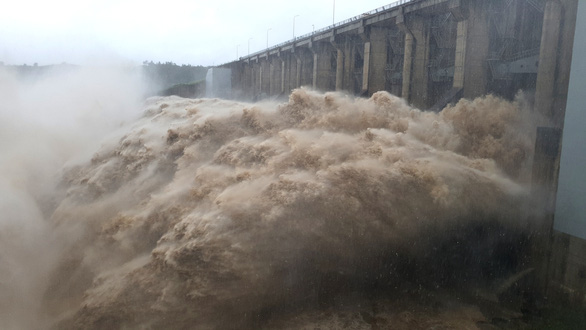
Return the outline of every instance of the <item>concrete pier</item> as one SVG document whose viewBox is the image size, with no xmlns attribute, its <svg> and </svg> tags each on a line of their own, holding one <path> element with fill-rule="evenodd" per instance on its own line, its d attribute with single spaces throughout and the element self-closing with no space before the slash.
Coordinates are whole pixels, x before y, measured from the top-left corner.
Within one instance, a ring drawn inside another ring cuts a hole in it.
<svg viewBox="0 0 586 330">
<path fill-rule="evenodd" d="M 414 37 L 411 31 L 408 27 L 405 21 L 405 16 L 401 13 L 397 18 L 397 25 L 403 32 L 405 36 L 404 47 L 404 57 L 402 79 L 402 95 L 401 95 L 404 99 L 408 100 L 411 92 L 411 76 L 413 64 Z"/>
<path fill-rule="evenodd" d="M 548 119 L 553 116 L 552 109 L 556 70 L 558 48 L 560 35 L 561 15 L 562 8 L 561 4 L 557 1 L 548 0 L 545 5 L 539 61 L 539 65 L 536 86 L 536 111 Z"/>
<path fill-rule="evenodd" d="M 468 3 L 469 9 L 468 17 L 464 26 L 460 27 L 467 29 L 461 33 L 466 34 L 465 42 L 464 63 L 464 83 L 463 98 L 473 98 L 487 94 L 488 72 L 488 65 L 487 61 L 489 53 L 490 41 L 489 35 L 488 8 L 488 1 L 474 1 Z"/>
<path fill-rule="evenodd" d="M 367 94 L 371 95 L 376 92 L 386 89 L 385 78 L 386 78 L 384 74 L 387 61 L 388 47 L 387 40 L 388 28 L 384 27 L 371 27 L 370 32 L 369 41 L 370 45 L 369 58 L 369 65 L 367 78 L 368 82 L 368 87 Z"/>
<path fill-rule="evenodd" d="M 329 42 L 314 44 L 312 50 L 314 58 L 313 61 L 313 89 L 324 91 L 332 90 L 336 87 L 329 78 L 336 73 L 336 68 L 332 61 L 335 49 L 331 45 Z"/>
<path fill-rule="evenodd" d="M 423 17 L 414 15 L 406 22 L 413 36 L 414 44 L 411 80 L 410 93 L 408 100 L 417 107 L 425 109 L 431 106 L 429 99 L 429 56 L 430 30 L 429 21 Z"/>
</svg>

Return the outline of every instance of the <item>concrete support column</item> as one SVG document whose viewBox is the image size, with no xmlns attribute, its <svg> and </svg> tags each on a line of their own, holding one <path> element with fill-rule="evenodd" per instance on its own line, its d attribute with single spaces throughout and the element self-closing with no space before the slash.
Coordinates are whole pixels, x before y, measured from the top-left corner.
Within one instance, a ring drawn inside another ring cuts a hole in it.
<svg viewBox="0 0 586 330">
<path fill-rule="evenodd" d="M 250 79 L 251 79 L 250 84 L 250 89 L 249 87 L 251 98 L 254 99 L 258 96 L 260 88 L 260 80 L 259 80 L 261 75 L 260 70 L 260 66 L 258 62 L 251 62 L 250 66 L 251 70 Z"/>
<path fill-rule="evenodd" d="M 275 59 L 268 59 L 269 71 L 269 85 L 268 96 L 274 96 L 276 92 L 278 87 L 277 85 L 277 81 L 275 78 Z"/>
<path fill-rule="evenodd" d="M 313 51 L 313 60 L 312 79 L 312 87 L 313 89 L 317 89 L 318 71 L 318 55 L 317 51 Z"/>
<path fill-rule="evenodd" d="M 557 72 L 553 105 L 552 123 L 556 127 L 563 127 L 564 122 L 571 68 L 575 29 L 578 10 L 578 3 L 583 1 L 573 0 L 560 0 L 563 8 L 561 21 L 563 22 L 560 31 L 559 53 L 557 59 Z M 585 6 L 582 2 L 579 6 Z"/>
<path fill-rule="evenodd" d="M 252 94 L 250 90 L 251 83 L 252 79 L 251 70 L 251 64 L 248 62 L 244 62 L 244 71 L 242 85 L 242 90 L 245 98 L 252 98 Z"/>
<path fill-rule="evenodd" d="M 431 30 L 430 32 L 429 20 L 424 17 L 418 16 L 413 16 L 408 22 L 409 28 L 413 36 L 415 43 L 415 48 L 413 54 L 412 71 L 409 101 L 417 107 L 424 109 L 430 107 L 428 94 L 429 92 L 429 58 L 430 48 L 429 46 Z"/>
<path fill-rule="evenodd" d="M 258 78 L 259 76 L 258 82 L 258 86 L 256 86 L 257 88 L 255 91 L 255 95 L 258 96 L 261 94 L 262 94 L 262 88 L 264 81 L 263 77 L 264 69 L 262 63 L 259 65 L 259 69 Z"/>
<path fill-rule="evenodd" d="M 467 40 L 468 24 L 468 20 L 462 20 L 457 23 L 457 34 L 456 41 L 455 58 L 454 71 L 453 88 L 464 88 L 464 78 Z"/>
<path fill-rule="evenodd" d="M 261 61 L 262 74 L 261 93 L 261 94 L 265 93 L 264 97 L 270 95 L 271 75 L 271 67 L 268 56 L 267 57 L 266 59 Z"/>
<path fill-rule="evenodd" d="M 301 79 L 302 61 L 300 55 L 296 53 L 295 56 L 295 64 L 296 62 L 295 71 L 295 88 L 299 88 L 301 85 Z"/>
<path fill-rule="evenodd" d="M 314 60 L 314 56 L 310 49 L 304 49 L 302 54 L 301 69 L 301 79 L 300 86 L 313 86 Z"/>
<path fill-rule="evenodd" d="M 368 95 L 371 95 L 376 92 L 386 89 L 386 76 L 385 72 L 387 60 L 387 37 L 388 29 L 372 27 L 370 31 L 370 49 L 368 58 L 366 54 L 366 46 L 365 49 L 365 64 L 367 61 L 367 57 L 369 63 L 368 74 L 364 70 L 364 75 L 368 77 Z"/>
<path fill-rule="evenodd" d="M 409 101 L 411 90 L 411 77 L 413 58 L 413 51 L 415 42 L 413 35 L 411 31 L 407 25 L 405 16 L 401 13 L 396 19 L 396 23 L 398 28 L 405 34 L 404 45 L 404 58 L 403 62 L 402 83 L 402 91 L 401 95 L 403 99 Z"/>
<path fill-rule="evenodd" d="M 404 60 L 403 64 L 402 87 L 402 97 L 408 101 L 410 97 L 411 89 L 411 77 L 413 58 L 414 39 L 412 34 L 409 32 L 405 34 Z"/>
<path fill-rule="evenodd" d="M 292 81 L 292 75 L 291 71 L 293 66 L 293 58 L 292 54 L 289 53 L 285 55 L 282 54 L 283 58 L 284 70 L 283 77 L 282 75 L 284 85 L 283 87 L 284 91 L 288 92 L 293 89 L 291 79 Z"/>
<path fill-rule="evenodd" d="M 288 70 L 288 78 L 287 82 L 288 90 L 292 90 L 298 87 L 298 55 L 294 52 L 293 52 L 289 55 L 288 62 L 289 63 Z"/>
<path fill-rule="evenodd" d="M 342 89 L 351 92 L 354 90 L 353 80 L 354 70 L 354 46 L 350 40 L 346 40 L 344 47 L 344 55 L 345 53 L 344 62 L 344 70 Z"/>
<path fill-rule="evenodd" d="M 344 65 L 344 53 L 342 49 L 338 47 L 337 51 L 336 66 L 336 72 L 335 91 L 339 91 L 343 89 L 343 85 Z"/>
<path fill-rule="evenodd" d="M 537 112 L 547 118 L 553 118 L 553 111 L 552 107 L 553 103 L 554 91 L 556 80 L 556 68 L 559 45 L 560 30 L 562 7 L 558 1 L 550 0 L 545 4 L 542 32 L 537 79 L 536 86 L 535 103 Z"/>
<path fill-rule="evenodd" d="M 335 87 L 330 85 L 330 74 L 333 70 L 331 61 L 332 51 L 332 47 L 327 43 L 320 43 L 316 45 L 314 44 L 312 49 L 313 55 L 313 88 L 319 90 L 323 91 L 327 91 L 331 90 Z"/>
<path fill-rule="evenodd" d="M 371 43 L 372 42 L 368 41 L 364 43 L 364 52 L 363 71 L 362 82 L 361 95 L 365 95 L 368 92 L 369 88 L 369 75 L 370 69 L 371 47 Z"/>
<path fill-rule="evenodd" d="M 488 6 L 486 1 L 471 1 L 467 2 L 468 6 L 464 6 L 463 2 L 459 0 L 452 0 L 450 3 L 450 10 L 457 22 L 457 30 L 454 69 L 453 89 L 463 89 L 463 97 L 470 99 L 487 94 L 488 74 L 488 66 L 487 61 L 489 53 L 489 33 Z"/>
<path fill-rule="evenodd" d="M 459 29 L 459 33 L 466 36 L 465 43 L 462 47 L 463 52 L 459 55 L 465 59 L 459 61 L 464 61 L 463 78 L 463 97 L 470 99 L 487 94 L 488 72 L 488 65 L 487 61 L 489 53 L 489 47 L 490 41 L 489 37 L 488 2 L 484 1 L 471 1 L 469 4 L 469 16 L 465 23 L 458 24 Z"/>
<path fill-rule="evenodd" d="M 335 79 L 334 83 L 332 87 L 334 90 L 339 91 L 343 89 L 344 71 L 344 43 L 334 36 L 330 38 L 330 43 L 332 48 L 335 53 L 335 61 L 336 59 L 335 68 Z"/>
<path fill-rule="evenodd" d="M 271 58 L 270 63 L 270 96 L 274 96 L 282 93 L 283 88 L 282 75 L 283 61 L 280 56 L 276 56 Z"/>
<path fill-rule="evenodd" d="M 280 89 L 280 94 L 286 93 L 285 92 L 285 75 L 286 71 L 285 66 L 286 68 L 285 62 L 281 57 L 281 64 Z"/>
</svg>

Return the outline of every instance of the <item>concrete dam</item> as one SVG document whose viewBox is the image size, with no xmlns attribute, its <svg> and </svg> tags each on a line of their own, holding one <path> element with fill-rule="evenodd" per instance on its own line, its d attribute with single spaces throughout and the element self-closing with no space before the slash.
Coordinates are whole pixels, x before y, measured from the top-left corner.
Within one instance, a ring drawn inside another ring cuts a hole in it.
<svg viewBox="0 0 586 330">
<path fill-rule="evenodd" d="M 234 98 L 256 99 L 286 95 L 294 88 L 308 86 L 321 91 L 344 91 L 354 95 L 367 96 L 382 90 L 401 96 L 418 108 L 438 110 L 461 97 L 472 98 L 490 93 L 510 98 L 521 89 L 541 96 L 540 111 L 552 115 L 553 107 L 564 101 L 543 102 L 552 95 L 563 94 L 563 86 L 567 85 L 577 3 L 576 0 L 553 1 L 537 0 L 402 0 L 249 55 L 221 66 L 232 70 L 232 94 Z"/>
<path fill-rule="evenodd" d="M 586 179 L 577 175 L 586 165 L 586 154 L 579 141 L 584 138 L 584 99 L 583 92 L 586 51 L 583 46 L 586 28 L 586 3 L 575 0 L 401 0 L 296 38 L 219 66 L 231 74 L 231 98 L 255 100 L 288 96 L 293 89 L 305 86 L 322 92 L 341 91 L 351 95 L 368 97 L 381 90 L 400 96 L 419 109 L 438 111 L 462 98 L 471 99 L 489 94 L 511 99 L 521 90 L 529 97 L 534 113 L 543 121 L 536 130 L 535 153 L 532 181 L 535 206 L 545 214 L 540 220 L 543 230 L 537 236 L 546 248 L 535 253 L 542 292 L 568 294 L 580 301 L 586 301 L 586 221 L 582 205 L 586 205 Z M 562 134 L 565 148 L 562 154 Z"/>
</svg>

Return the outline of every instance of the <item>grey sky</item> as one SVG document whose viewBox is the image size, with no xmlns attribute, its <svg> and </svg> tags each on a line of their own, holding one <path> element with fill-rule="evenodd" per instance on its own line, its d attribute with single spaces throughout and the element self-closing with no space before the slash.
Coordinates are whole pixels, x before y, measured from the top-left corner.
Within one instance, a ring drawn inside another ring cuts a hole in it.
<svg viewBox="0 0 586 330">
<path fill-rule="evenodd" d="M 55 0 L 51 1 L 19 0 L 3 4 L 0 13 L 0 60 L 6 64 L 51 64 L 65 62 L 76 64 L 103 63 L 125 61 L 138 64 L 145 60 L 160 61 L 171 61 L 179 64 L 208 65 L 225 63 L 248 53 L 249 37 L 251 53 L 266 48 L 267 40 L 267 29 L 269 46 L 288 40 L 293 36 L 293 21 L 296 14 L 294 33 L 298 36 L 332 24 L 334 0 L 267 1 L 263 0 L 245 1 L 223 0 L 168 0 L 164 1 L 116 0 Z M 335 21 L 340 21 L 393 2 L 388 0 L 336 0 L 335 5 Z"/>
</svg>

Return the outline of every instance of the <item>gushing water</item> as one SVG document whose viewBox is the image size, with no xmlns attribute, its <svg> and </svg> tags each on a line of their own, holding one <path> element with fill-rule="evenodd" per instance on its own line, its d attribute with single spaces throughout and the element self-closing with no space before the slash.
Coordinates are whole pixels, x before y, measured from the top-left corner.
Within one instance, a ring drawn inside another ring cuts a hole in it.
<svg viewBox="0 0 586 330">
<path fill-rule="evenodd" d="M 2 181 L 3 197 L 2 212 L 19 223 L 18 235 L 11 234 L 11 221 L 1 221 L 2 249 L 0 314 L 8 327 L 109 328 L 297 328 L 313 326 L 362 328 L 374 322 L 414 328 L 432 323 L 466 325 L 482 319 L 482 314 L 469 306 L 458 307 L 458 318 L 444 310 L 411 309 L 410 314 L 394 313 L 401 305 L 420 306 L 409 293 L 417 292 L 437 295 L 444 290 L 475 288 L 516 271 L 522 261 L 523 235 L 526 225 L 521 214 L 527 193 L 527 165 L 531 159 L 532 141 L 529 116 L 521 99 L 511 103 L 490 95 L 473 101 L 463 100 L 437 114 L 410 108 L 403 100 L 382 91 L 367 99 L 300 89 L 293 91 L 287 104 L 269 102 L 253 104 L 214 99 L 148 98 L 142 118 L 106 138 L 89 159 L 80 156 L 64 163 L 57 184 L 48 182 L 31 194 L 17 195 L 30 189 Z M 8 167 L 20 167 L 12 157 L 2 161 L 2 179 L 7 180 Z M 87 150 L 74 149 L 67 160 Z"/>
</svg>

